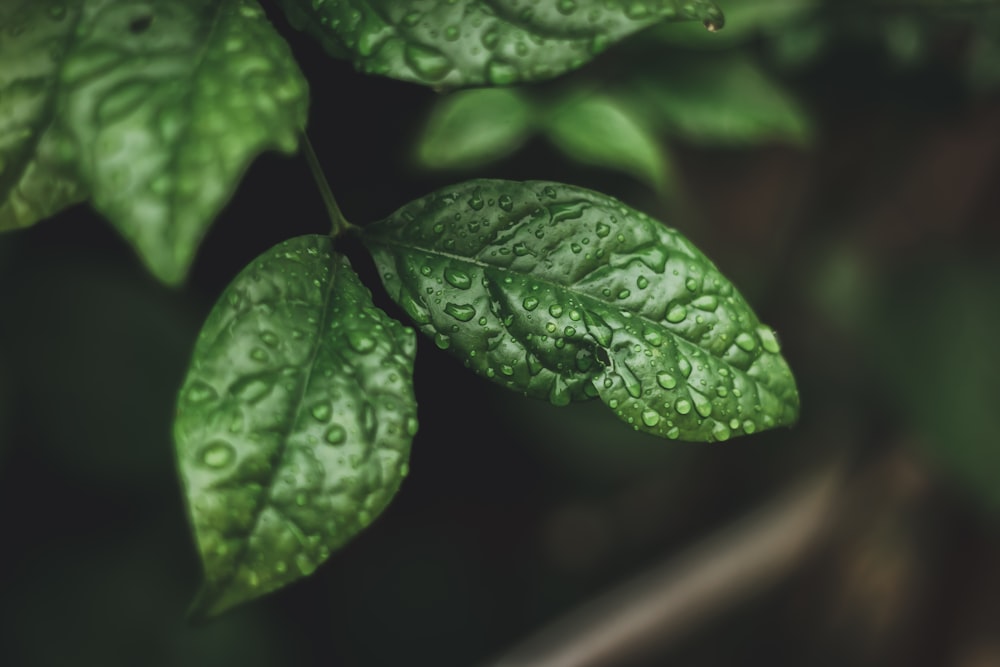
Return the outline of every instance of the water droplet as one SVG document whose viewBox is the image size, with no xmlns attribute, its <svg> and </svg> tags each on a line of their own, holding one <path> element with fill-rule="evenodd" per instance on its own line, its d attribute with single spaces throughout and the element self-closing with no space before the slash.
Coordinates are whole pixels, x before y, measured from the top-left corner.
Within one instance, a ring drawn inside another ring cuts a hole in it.
<svg viewBox="0 0 1000 667">
<path fill-rule="evenodd" d="M 413 297 L 408 294 L 403 294 L 399 300 L 405 312 L 418 324 L 427 324 L 430 320 L 429 314 L 422 304 Z"/>
<path fill-rule="evenodd" d="M 598 223 L 596 227 L 596 233 L 598 237 L 603 238 L 607 237 L 610 233 L 611 229 L 610 226 L 604 223 Z"/>
<path fill-rule="evenodd" d="M 306 576 L 314 572 L 317 566 L 315 562 L 310 559 L 306 554 L 298 554 L 295 559 L 296 565 L 302 575 Z"/>
<path fill-rule="evenodd" d="M 677 426 L 673 426 L 667 431 L 666 436 L 670 439 L 674 440 L 678 438 L 680 434 L 679 428 Z"/>
<path fill-rule="evenodd" d="M 685 415 L 691 412 L 692 406 L 688 400 L 684 399 L 679 399 L 675 404 L 676 411 L 680 414 Z"/>
<path fill-rule="evenodd" d="M 639 398 L 642 394 L 642 387 L 640 382 L 631 370 L 625 364 L 621 364 L 617 371 L 623 381 L 626 392 L 634 398 Z"/>
<path fill-rule="evenodd" d="M 717 441 L 722 442 L 726 441 L 730 438 L 731 434 L 730 428 L 721 422 L 716 424 L 712 429 L 712 434 L 716 439 Z"/>
<path fill-rule="evenodd" d="M 436 346 L 440 349 L 445 350 L 449 348 L 451 344 L 451 341 L 449 337 L 441 333 L 437 333 L 434 337 L 434 342 Z"/>
<path fill-rule="evenodd" d="M 655 427 L 660 421 L 661 417 L 657 412 L 651 409 L 647 409 L 642 412 L 641 417 L 643 423 L 648 427 Z"/>
<path fill-rule="evenodd" d="M 690 377 L 692 370 L 690 362 L 685 358 L 681 357 L 678 361 L 678 367 L 680 371 L 684 376 L 686 378 Z"/>
<path fill-rule="evenodd" d="M 254 347 L 250 353 L 250 357 L 254 360 L 260 362 L 266 362 L 268 359 L 268 354 L 264 349 Z"/>
<path fill-rule="evenodd" d="M 619 299 L 626 299 L 630 296 L 631 292 L 627 289 L 623 289 L 617 295 Z"/>
<path fill-rule="evenodd" d="M 644 276 L 639 276 L 636 280 L 636 284 L 639 289 L 645 289 L 648 287 L 649 283 L 648 279 Z"/>
<path fill-rule="evenodd" d="M 367 354 L 374 350 L 377 344 L 373 338 L 361 331 L 353 330 L 347 332 L 347 337 L 349 345 L 359 354 Z"/>
<path fill-rule="evenodd" d="M 408 65 L 423 79 L 429 81 L 436 81 L 441 79 L 453 68 L 453 64 L 444 54 L 437 50 L 429 47 L 409 42 L 404 49 L 404 57 Z"/>
<path fill-rule="evenodd" d="M 662 388 L 667 389 L 674 389 L 677 385 L 677 381 L 671 374 L 663 372 L 664 373 L 659 373 L 656 377 L 657 382 Z"/>
<path fill-rule="evenodd" d="M 694 299 L 691 303 L 691 305 L 700 310 L 711 312 L 717 309 L 718 303 L 717 297 L 710 295 L 705 295 Z"/>
<path fill-rule="evenodd" d="M 734 341 L 739 348 L 745 351 L 750 352 L 756 348 L 756 342 L 753 336 L 747 332 L 742 332 L 737 335 Z"/>
<path fill-rule="evenodd" d="M 697 280 L 693 278 L 688 278 L 685 282 L 685 286 L 688 290 L 693 292 L 697 290 L 698 286 Z"/>
<path fill-rule="evenodd" d="M 310 409 L 310 413 L 317 421 L 324 422 L 328 421 L 332 414 L 332 410 L 330 404 L 325 401 L 314 404 Z"/>
<path fill-rule="evenodd" d="M 522 305 L 525 310 L 531 311 L 535 309 L 539 304 L 539 300 L 532 296 L 528 296 L 523 300 Z"/>
<path fill-rule="evenodd" d="M 762 325 L 757 329 L 757 333 L 761 341 L 762 346 L 768 353 L 778 354 L 781 348 L 774 331 L 768 327 Z"/>
<path fill-rule="evenodd" d="M 687 315 L 687 311 L 684 305 L 677 304 L 671 307 L 666 314 L 666 320 L 671 323 L 678 323 L 684 320 Z"/>
<path fill-rule="evenodd" d="M 663 342 L 662 336 L 656 331 L 652 329 L 646 329 L 643 334 L 643 338 L 649 343 L 655 347 L 660 347 Z"/>
<path fill-rule="evenodd" d="M 559 317 L 564 313 L 562 306 L 558 304 L 554 304 L 549 307 L 548 311 L 552 317 Z"/>
<path fill-rule="evenodd" d="M 701 416 L 705 418 L 709 417 L 712 412 L 712 405 L 709 399 L 700 393 L 692 390 L 691 394 L 696 412 Z"/>
<path fill-rule="evenodd" d="M 200 381 L 195 381 L 188 389 L 186 393 L 187 400 L 192 403 L 200 403 L 217 398 L 218 396 L 217 392 L 208 384 Z"/>
<path fill-rule="evenodd" d="M 506 212 L 511 212 L 513 209 L 513 201 L 511 197 L 507 194 L 503 194 L 498 197 L 497 203 L 500 208 Z"/>
<path fill-rule="evenodd" d="M 484 201 L 481 195 L 481 188 L 476 187 L 473 192 L 472 196 L 467 202 L 470 208 L 476 211 L 480 211 L 484 206 Z"/>
<path fill-rule="evenodd" d="M 551 404 L 557 406 L 567 406 L 571 401 L 571 396 L 567 385 L 561 378 L 557 376 L 551 386 L 548 398 Z"/>
<path fill-rule="evenodd" d="M 572 337 L 576 335 L 576 330 L 574 327 L 570 326 L 566 326 L 564 329 L 564 335 L 567 337 Z"/>
<path fill-rule="evenodd" d="M 534 254 L 528 247 L 525 243 L 521 242 L 517 242 L 513 247 L 513 253 L 517 256 L 521 257 L 525 256 L 529 254 Z"/>
<path fill-rule="evenodd" d="M 449 267 L 446 267 L 444 271 L 444 279 L 452 286 L 463 290 L 471 288 L 471 279 L 468 274 L 463 271 Z"/>
<path fill-rule="evenodd" d="M 326 442 L 332 445 L 338 445 L 342 443 L 346 440 L 347 434 L 346 430 L 341 426 L 337 424 L 334 424 L 327 429 L 324 436 Z"/>
<path fill-rule="evenodd" d="M 455 41 L 459 38 L 460 34 L 460 29 L 456 26 L 452 25 L 445 28 L 444 35 L 446 40 L 451 41 Z"/>
<path fill-rule="evenodd" d="M 515 66 L 499 60 L 491 60 L 487 66 L 487 78 L 492 84 L 501 86 L 513 84 L 518 81 L 519 75 Z M 486 36 L 484 35 L 483 41 L 486 42 Z"/>
<path fill-rule="evenodd" d="M 476 315 L 476 310 L 474 306 L 470 304 L 459 304 L 451 302 L 446 304 L 444 309 L 445 313 L 457 320 L 462 322 L 466 322 L 472 319 Z"/>
<path fill-rule="evenodd" d="M 202 447 L 198 453 L 198 459 L 200 463 L 211 468 L 218 469 L 225 467 L 232 463 L 236 457 L 236 451 L 232 445 L 223 441 L 217 440 L 209 443 Z"/>
<path fill-rule="evenodd" d="M 575 0 L 558 0 L 557 5 L 557 10 L 564 15 L 568 15 L 573 13 L 576 9 L 577 5 Z"/>
</svg>

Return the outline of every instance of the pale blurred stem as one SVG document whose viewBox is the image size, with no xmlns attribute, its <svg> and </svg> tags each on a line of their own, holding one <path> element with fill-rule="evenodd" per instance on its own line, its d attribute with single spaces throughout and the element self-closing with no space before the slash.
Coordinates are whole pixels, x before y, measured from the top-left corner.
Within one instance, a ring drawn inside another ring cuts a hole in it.
<svg viewBox="0 0 1000 667">
<path fill-rule="evenodd" d="M 322 198 L 331 222 L 331 229 L 330 236 L 334 238 L 349 230 L 357 229 L 356 226 L 347 221 L 335 199 L 324 174 L 315 151 L 307 134 L 302 132 L 302 144 L 306 159 Z"/>
<path fill-rule="evenodd" d="M 835 506 L 842 493 L 843 465 L 834 463 L 733 525 L 713 535 L 688 550 L 564 616 L 492 662 L 486 667 L 611 667 L 664 648 L 721 613 L 787 577 L 801 560 L 824 539 Z"/>
</svg>

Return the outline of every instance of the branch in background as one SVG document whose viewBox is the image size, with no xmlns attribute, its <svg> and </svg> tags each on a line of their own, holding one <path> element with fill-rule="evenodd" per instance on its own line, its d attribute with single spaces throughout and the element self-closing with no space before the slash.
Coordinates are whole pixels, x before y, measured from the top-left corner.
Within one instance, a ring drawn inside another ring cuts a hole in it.
<svg viewBox="0 0 1000 667">
<path fill-rule="evenodd" d="M 765 507 L 707 539 L 681 555 L 637 577 L 558 620 L 486 667 L 595 667 L 618 664 L 647 654 L 651 649 L 661 650 L 712 618 L 783 579 L 827 533 L 843 481 L 843 465 L 838 461 L 801 483 Z"/>
</svg>

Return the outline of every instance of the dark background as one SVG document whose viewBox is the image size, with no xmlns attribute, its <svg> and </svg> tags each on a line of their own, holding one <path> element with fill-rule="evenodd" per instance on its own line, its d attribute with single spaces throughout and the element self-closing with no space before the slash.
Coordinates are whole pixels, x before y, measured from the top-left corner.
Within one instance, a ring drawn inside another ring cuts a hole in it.
<svg viewBox="0 0 1000 667">
<path fill-rule="evenodd" d="M 821 537 L 763 591 L 730 599 L 650 653 L 635 655 L 626 646 L 615 664 L 1000 666 L 1000 444 L 997 437 L 1000 359 L 1000 94 L 968 85 L 963 73 L 973 33 L 967 24 L 931 32 L 923 57 L 904 66 L 888 57 L 878 29 L 834 31 L 826 48 L 788 69 L 768 58 L 771 37 L 746 43 L 807 108 L 817 129 L 810 147 L 707 148 L 670 140 L 690 214 L 682 220 L 643 185 L 617 173 L 577 164 L 537 140 L 504 161 L 470 173 L 429 173 L 409 159 L 414 141 L 438 95 L 418 86 L 356 74 L 275 18 L 312 85 L 310 132 L 340 206 L 353 222 L 376 220 L 417 196 L 471 175 L 570 182 L 612 194 L 682 230 L 708 254 L 778 332 L 802 393 L 803 414 L 797 427 L 714 445 L 670 443 L 633 433 L 594 403 L 560 409 L 517 397 L 476 378 L 421 338 L 415 377 L 421 427 L 413 445 L 410 475 L 386 513 L 310 578 L 199 627 L 183 617 L 198 585 L 199 567 L 175 472 L 170 434 L 173 405 L 200 323 L 227 282 L 252 258 L 286 237 L 328 230 L 324 209 L 303 159 L 267 154 L 257 160 L 208 234 L 186 286 L 173 290 L 156 283 L 112 228 L 84 206 L 0 239 L 0 665 L 469 665 L 486 663 L 552 620 L 647 568 L 670 561 L 818 471 L 833 465 L 839 484 Z M 630 66 L 636 52 L 621 47 L 574 75 L 598 80 Z M 365 253 L 345 241 L 343 246 L 385 310 L 402 317 L 381 291 Z"/>
</svg>

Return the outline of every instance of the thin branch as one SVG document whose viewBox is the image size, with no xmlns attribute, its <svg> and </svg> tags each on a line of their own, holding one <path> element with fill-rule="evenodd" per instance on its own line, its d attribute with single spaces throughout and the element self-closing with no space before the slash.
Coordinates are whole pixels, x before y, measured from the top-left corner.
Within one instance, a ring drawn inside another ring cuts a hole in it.
<svg viewBox="0 0 1000 667">
<path fill-rule="evenodd" d="M 608 667 L 645 655 L 653 648 L 660 650 L 700 624 L 784 578 L 825 533 L 838 493 L 842 476 L 841 465 L 835 463 L 750 516 L 712 536 L 685 553 L 641 575 L 562 617 L 486 667 Z"/>
</svg>

